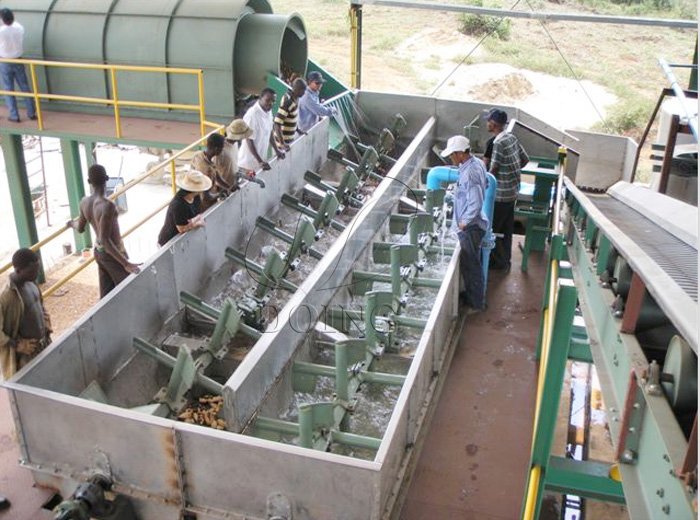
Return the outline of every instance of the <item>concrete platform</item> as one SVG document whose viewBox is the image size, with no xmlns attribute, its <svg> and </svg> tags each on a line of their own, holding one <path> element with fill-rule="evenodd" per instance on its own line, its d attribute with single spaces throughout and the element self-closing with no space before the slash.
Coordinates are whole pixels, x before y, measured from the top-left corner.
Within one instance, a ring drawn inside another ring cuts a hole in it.
<svg viewBox="0 0 700 520">
<path fill-rule="evenodd" d="M 425 441 L 401 515 L 402 520 L 432 519 L 509 520 L 519 517 L 526 480 L 533 423 L 536 382 L 535 346 L 538 332 L 547 253 L 535 253 L 530 256 L 529 273 L 523 273 L 516 267 L 509 273 L 494 271 L 489 272 L 488 297 L 488 311 L 468 316 Z M 519 249 L 514 247 L 513 266 L 519 266 L 521 257 Z M 514 243 L 522 241 L 524 237 L 515 237 Z"/>
</svg>

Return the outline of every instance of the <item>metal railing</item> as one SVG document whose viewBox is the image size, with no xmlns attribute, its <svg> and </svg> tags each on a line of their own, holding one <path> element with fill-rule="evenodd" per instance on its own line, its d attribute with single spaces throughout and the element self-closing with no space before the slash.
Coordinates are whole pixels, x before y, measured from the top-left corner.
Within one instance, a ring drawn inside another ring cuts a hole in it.
<svg viewBox="0 0 700 520">
<path fill-rule="evenodd" d="M 203 71 L 199 69 L 142 66 L 118 65 L 22 59 L 15 59 L 1 58 L 0 62 L 28 65 L 30 72 L 32 92 L 0 90 L 0 95 L 7 95 L 19 97 L 30 97 L 34 99 L 36 106 L 37 121 L 39 130 L 44 130 L 44 122 L 41 104 L 41 100 L 71 101 L 75 102 L 102 105 L 111 105 L 114 111 L 116 138 L 122 138 L 120 107 L 127 107 L 162 109 L 173 109 L 197 112 L 199 116 L 200 135 L 204 137 L 207 127 L 219 126 L 206 121 L 205 114 L 203 78 Z M 143 72 L 188 75 L 196 76 L 198 92 L 198 104 L 186 104 L 125 100 L 118 97 L 117 71 Z M 47 67 L 98 70 L 109 72 L 112 97 L 103 98 L 45 93 L 39 92 L 36 67 Z"/>
<path fill-rule="evenodd" d="M 175 183 L 176 172 L 175 161 L 183 155 L 205 142 L 211 134 L 224 131 L 225 126 L 219 125 L 215 129 L 156 165 L 115 191 L 109 198 L 114 201 L 121 195 L 160 170 L 169 166 L 173 195 L 177 190 Z M 91 257 L 75 269 L 42 292 L 43 297 L 49 296 L 73 278 L 95 260 Z M 159 206 L 122 234 L 122 238 L 126 237 L 160 212 L 169 205 L 170 201 Z M 30 247 L 30 249 L 36 252 L 42 247 L 72 228 L 66 224 L 50 235 Z M 10 262 L 0 267 L 0 275 L 12 267 L 12 263 Z"/>
<path fill-rule="evenodd" d="M 540 417 L 540 412 L 544 391 L 545 374 L 551 346 L 554 327 L 556 306 L 560 286 L 558 282 L 559 276 L 559 262 L 558 258 L 551 258 L 546 288 L 547 294 L 547 303 L 543 313 L 542 324 L 541 343 L 536 396 L 536 400 L 531 447 L 531 452 L 535 447 L 536 434 Z M 530 469 L 523 511 L 523 520 L 533 520 L 537 504 L 537 494 L 542 474 L 542 467 L 534 464 Z M 566 148 L 560 148 L 558 169 L 559 177 L 557 184 L 556 198 L 553 210 L 552 238 L 560 233 L 558 229 L 560 216 L 564 173 L 566 168 Z"/>
</svg>

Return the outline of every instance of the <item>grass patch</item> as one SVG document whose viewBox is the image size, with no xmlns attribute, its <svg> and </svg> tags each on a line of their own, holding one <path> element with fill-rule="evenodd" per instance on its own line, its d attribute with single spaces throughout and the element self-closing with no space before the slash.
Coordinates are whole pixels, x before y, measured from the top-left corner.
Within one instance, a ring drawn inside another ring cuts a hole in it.
<svg viewBox="0 0 700 520">
<path fill-rule="evenodd" d="M 479 36 L 490 35 L 503 41 L 508 40 L 510 36 L 511 20 L 495 16 L 465 13 L 459 17 L 459 31 L 470 36 Z M 479 7 L 483 6 L 483 0 L 475 0 L 473 5 Z"/>
<path fill-rule="evenodd" d="M 382 35 L 378 41 L 372 43 L 371 49 L 377 51 L 392 51 L 398 46 L 401 41 L 401 39 L 394 34 L 389 34 L 387 35 Z"/>
<path fill-rule="evenodd" d="M 609 109 L 604 122 L 596 123 L 593 128 L 594 131 L 619 134 L 639 140 L 650 116 L 654 103 L 649 100 L 637 98 L 633 99 L 625 99 Z"/>
</svg>

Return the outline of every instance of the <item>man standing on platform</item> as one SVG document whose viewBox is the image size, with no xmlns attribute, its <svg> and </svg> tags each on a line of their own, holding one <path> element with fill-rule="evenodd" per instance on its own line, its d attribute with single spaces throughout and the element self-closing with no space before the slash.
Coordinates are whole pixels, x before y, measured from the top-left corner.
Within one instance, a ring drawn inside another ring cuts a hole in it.
<svg viewBox="0 0 700 520">
<path fill-rule="evenodd" d="M 455 196 L 452 228 L 456 231 L 460 246 L 460 271 L 466 290 L 460 294 L 460 299 L 468 306 L 467 315 L 485 309 L 485 294 L 484 279 L 481 258 L 481 243 L 488 226 L 488 219 L 483 208 L 488 181 L 486 169 L 482 161 L 470 153 L 470 140 L 463 136 L 457 135 L 450 138 L 441 156 L 445 158 L 449 157 L 453 164 L 459 167 L 459 177 Z"/>
<path fill-rule="evenodd" d="M 492 228 L 495 234 L 502 234 L 502 238 L 497 238 L 495 248 L 492 254 L 492 267 L 498 269 L 509 271 L 511 266 L 512 242 L 512 237 L 514 226 L 514 210 L 520 184 L 521 168 L 528 164 L 529 157 L 515 135 L 504 130 L 507 123 L 507 115 L 504 111 L 493 108 L 484 116 L 487 121 L 487 130 L 494 136 L 492 153 L 489 165 L 489 171 L 495 176 L 497 183 Z"/>
<path fill-rule="evenodd" d="M 297 77 L 292 84 L 292 88 L 283 95 L 274 120 L 274 135 L 277 148 L 285 152 L 289 150 L 292 143 L 297 133 L 304 134 L 297 126 L 297 118 L 299 107 L 299 100 L 304 94 L 306 90 L 306 84 L 303 79 Z"/>
<path fill-rule="evenodd" d="M 261 168 L 263 170 L 270 170 L 270 166 L 267 160 L 269 147 L 271 144 L 279 160 L 285 158 L 284 153 L 277 148 L 273 136 L 273 117 L 271 111 L 276 99 L 276 92 L 272 89 L 267 87 L 262 89 L 259 99 L 244 114 L 243 119 L 253 132 L 252 136 L 245 139 L 241 144 L 238 157 L 238 166 L 247 172 L 254 172 Z"/>
<path fill-rule="evenodd" d="M 333 107 L 327 107 L 322 105 L 319 98 L 319 92 L 323 85 L 324 79 L 321 73 L 317 71 L 311 71 L 307 77 L 307 88 L 299 102 L 299 113 L 298 128 L 305 133 L 309 131 L 318 121 L 320 117 L 333 116 L 337 115 L 337 110 Z"/>
<path fill-rule="evenodd" d="M 23 51 L 23 44 L 25 31 L 23 26 L 14 20 L 14 14 L 10 9 L 4 8 L 0 13 L 3 23 L 0 27 L 0 58 L 6 58 L 17 59 L 22 57 Z M 3 90 L 14 91 L 15 81 L 22 92 L 31 92 L 23 64 L 1 62 L 0 67 L 0 72 Z M 6 104 L 9 110 L 8 119 L 12 122 L 20 122 L 15 96 L 6 96 Z M 31 97 L 24 97 L 28 117 L 31 121 L 37 119 L 34 101 Z"/>
<path fill-rule="evenodd" d="M 13 254 L 12 261 L 14 272 L 10 274 L 8 282 L 0 293 L 0 364 L 5 382 L 9 379 L 49 344 L 51 328 L 49 316 L 44 306 L 40 290 L 35 282 L 40 270 L 39 256 L 30 249 L 24 248 L 18 250 Z M 0 510 L 2 507 L 2 500 L 0 500 Z"/>
<path fill-rule="evenodd" d="M 83 198 L 80 203 L 80 215 L 78 221 L 69 221 L 67 225 L 81 233 L 85 231 L 88 221 L 93 228 L 96 236 L 94 251 L 95 260 L 98 266 L 100 297 L 104 297 L 130 274 L 136 274 L 141 271 L 137 265 L 129 262 L 120 233 L 117 208 L 114 202 L 106 197 L 106 183 L 109 178 L 103 166 L 96 164 L 90 167 L 88 174 L 88 183 L 93 187 L 93 193 L 89 196 Z"/>
</svg>

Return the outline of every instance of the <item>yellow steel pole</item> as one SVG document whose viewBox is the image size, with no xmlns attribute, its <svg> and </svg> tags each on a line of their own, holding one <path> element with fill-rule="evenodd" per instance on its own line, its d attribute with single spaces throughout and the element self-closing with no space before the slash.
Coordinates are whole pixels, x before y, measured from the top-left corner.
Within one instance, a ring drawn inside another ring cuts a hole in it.
<svg viewBox="0 0 700 520">
<path fill-rule="evenodd" d="M 205 122 L 206 118 L 205 114 L 204 97 L 203 75 L 203 71 L 201 69 L 197 71 L 197 77 L 199 93 L 199 102 L 200 124 L 200 135 L 203 137 L 206 133 L 206 129 Z"/>
<path fill-rule="evenodd" d="M 356 9 L 354 5 L 351 5 L 349 12 L 350 18 L 351 46 L 351 65 L 350 70 L 351 88 L 357 88 L 357 59 L 358 29 Z"/>
<path fill-rule="evenodd" d="M 35 107 L 37 119 L 39 130 L 44 130 L 43 119 L 40 103 L 40 98 L 38 94 L 38 82 L 36 76 L 35 64 L 30 62 L 30 73 L 31 77 L 35 103 Z"/>
<path fill-rule="evenodd" d="M 176 168 L 175 161 L 173 158 L 170 162 L 171 170 L 171 182 L 173 194 L 174 196 L 177 192 L 176 179 Z"/>
<path fill-rule="evenodd" d="M 120 110 L 119 105 L 117 83 L 116 74 L 116 70 L 112 67 L 110 70 L 111 82 L 112 86 L 113 102 L 116 128 L 117 138 L 121 138 L 122 137 L 120 117 Z"/>
<path fill-rule="evenodd" d="M 541 470 L 540 466 L 534 466 L 530 471 L 530 477 L 528 483 L 528 487 L 525 507 L 523 515 L 523 520 L 533 520 L 536 502 L 537 492 L 539 485 Z"/>
</svg>

